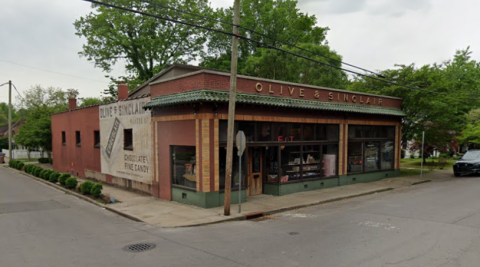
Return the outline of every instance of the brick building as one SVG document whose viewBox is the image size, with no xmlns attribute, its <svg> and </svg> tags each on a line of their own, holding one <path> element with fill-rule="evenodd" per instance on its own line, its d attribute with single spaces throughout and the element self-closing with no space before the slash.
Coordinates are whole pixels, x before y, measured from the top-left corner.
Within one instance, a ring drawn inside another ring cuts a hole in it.
<svg viewBox="0 0 480 267">
<path fill-rule="evenodd" d="M 239 75 L 237 82 L 237 101 L 235 119 L 235 132 L 243 130 L 247 138 L 247 148 L 243 156 L 241 167 L 238 163 L 238 157 L 234 155 L 232 179 L 232 203 L 238 201 L 238 189 L 242 187 L 242 201 L 248 201 L 248 196 L 260 194 L 281 195 L 303 191 L 377 180 L 398 175 L 400 166 L 401 111 L 401 99 L 328 88 L 243 76 Z M 54 152 L 76 158 L 79 175 L 111 182 L 111 175 L 124 182 L 123 186 L 149 192 L 155 197 L 208 208 L 223 205 L 225 179 L 227 111 L 228 107 L 229 73 L 184 65 L 173 65 L 129 94 L 130 99 L 149 94 L 150 100 L 141 104 L 149 113 L 149 131 L 135 124 L 116 123 L 110 107 L 94 107 L 69 111 L 67 116 L 90 117 L 82 126 L 74 124 L 62 129 L 58 124 L 69 125 L 69 121 L 60 114 L 52 116 L 52 125 Z M 86 153 L 93 153 L 93 157 L 86 158 L 79 152 L 73 139 L 78 127 L 84 127 L 91 136 Z M 123 161 L 114 166 L 105 159 L 114 142 L 123 143 L 123 148 L 117 146 L 115 154 L 123 155 Z M 124 151 L 131 149 L 125 139 L 130 137 L 130 132 L 143 132 L 134 141 L 131 155 Z M 136 171 L 149 171 L 150 182 L 143 175 L 140 183 L 134 176 Z M 97 128 L 100 132 L 100 148 L 95 148 L 93 138 Z M 62 131 L 68 131 L 67 147 L 61 148 Z M 69 159 L 54 168 L 70 168 Z M 108 112 L 110 120 L 101 127 L 104 113 Z M 149 152 L 150 156 L 140 155 L 138 149 Z M 242 167 L 242 185 L 239 184 L 239 171 Z M 143 137 L 149 135 L 150 143 Z M 112 142 L 112 133 L 117 137 Z M 138 104 L 132 108 L 138 111 Z M 84 169 L 91 168 L 92 173 Z"/>
</svg>

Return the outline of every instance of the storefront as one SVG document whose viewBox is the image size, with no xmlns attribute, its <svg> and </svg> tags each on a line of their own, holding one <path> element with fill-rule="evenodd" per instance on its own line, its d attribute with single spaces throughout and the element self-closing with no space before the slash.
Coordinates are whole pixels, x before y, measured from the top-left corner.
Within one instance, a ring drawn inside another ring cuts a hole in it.
<svg viewBox="0 0 480 267">
<path fill-rule="evenodd" d="M 401 99 L 334 89 L 267 80 L 239 75 L 237 85 L 237 101 L 235 119 L 235 133 L 242 129 L 247 139 L 247 147 L 240 166 L 235 148 L 232 175 L 232 203 L 238 201 L 238 188 L 242 187 L 242 201 L 248 201 L 248 197 L 260 194 L 278 195 L 377 180 L 398 175 L 400 165 L 401 107 Z M 201 69 L 196 71 L 150 84 L 152 100 L 144 107 L 152 111 L 153 177 L 151 194 L 160 198 L 208 208 L 223 205 L 225 183 L 229 74 Z M 239 178 L 240 168 L 242 175 L 242 186 Z"/>
</svg>

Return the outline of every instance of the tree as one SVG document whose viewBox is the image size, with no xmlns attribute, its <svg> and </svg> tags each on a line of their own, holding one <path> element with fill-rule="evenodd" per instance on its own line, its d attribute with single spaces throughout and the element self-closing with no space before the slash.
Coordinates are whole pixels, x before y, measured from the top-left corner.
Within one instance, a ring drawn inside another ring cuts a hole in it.
<svg viewBox="0 0 480 267">
<path fill-rule="evenodd" d="M 79 108 L 80 107 L 84 107 L 98 105 L 103 104 L 109 102 L 109 99 L 107 98 L 99 98 L 91 97 L 87 97 L 85 98 L 79 98 L 80 102 Z"/>
<path fill-rule="evenodd" d="M 467 122 L 465 114 L 480 104 L 480 94 L 476 93 L 480 90 L 480 65 L 470 57 L 471 52 L 467 49 L 456 52 L 453 59 L 440 64 L 426 65 L 417 69 L 414 64 L 410 65 L 397 65 L 397 69 L 386 70 L 380 72 L 384 80 L 395 81 L 398 85 L 388 84 L 371 78 L 356 78 L 349 87 L 350 90 L 381 94 L 403 98 L 403 104 L 402 108 L 406 115 L 403 119 L 402 136 L 402 141 L 414 140 L 421 142 L 422 132 L 425 132 L 425 146 L 442 150 L 446 149 L 465 127 Z"/>
<path fill-rule="evenodd" d="M 346 76 L 342 71 L 287 54 L 278 51 L 269 47 L 279 48 L 338 67 L 341 66 L 341 57 L 330 49 L 326 41 L 326 34 L 329 29 L 316 26 L 317 21 L 315 16 L 310 16 L 299 11 L 296 0 L 243 0 L 241 4 L 241 18 L 239 34 L 265 44 L 266 48 L 258 43 L 242 40 L 239 44 L 239 53 L 238 68 L 242 74 L 265 78 L 333 87 L 344 87 L 347 81 Z M 231 36 L 213 32 L 209 33 L 208 52 L 203 58 L 201 66 L 223 70 L 230 70 L 231 46 Z M 221 21 L 229 23 L 232 19 L 233 10 L 229 9 L 216 9 L 216 16 Z M 227 32 L 232 32 L 229 24 L 219 23 L 215 26 Z M 289 43 L 295 46 L 285 45 Z"/>
<path fill-rule="evenodd" d="M 343 71 L 324 65 L 275 50 L 260 48 L 255 55 L 250 56 L 246 62 L 243 71 L 244 74 L 249 74 L 263 78 L 280 80 L 298 83 L 337 88 L 344 88 L 348 82 L 347 76 Z M 284 47 L 284 49 L 293 53 L 303 55 L 312 59 L 338 68 L 341 67 L 341 57 L 334 52 L 326 45 L 318 45 L 307 43 L 298 44 L 299 48 L 294 48 Z M 328 55 L 329 58 L 322 57 L 318 55 Z M 305 49 L 314 53 L 305 52 Z"/>
<path fill-rule="evenodd" d="M 206 37 L 200 29 L 171 22 L 103 6 L 96 4 L 91 4 L 94 11 L 75 21 L 74 25 L 78 36 L 86 38 L 86 43 L 79 54 L 107 72 L 111 71 L 114 65 L 120 61 L 126 65 L 127 77 L 111 78 L 115 80 L 127 80 L 130 88 L 135 88 L 174 62 L 186 63 L 196 59 L 203 54 L 203 46 L 206 41 Z M 196 14 L 210 15 L 212 11 L 206 0 L 195 1 L 191 0 L 180 0 L 164 1 L 160 0 L 142 1 L 120 0 L 105 0 L 103 2 L 159 16 L 202 25 L 209 26 L 210 22 L 191 15 L 186 15 L 164 7 L 174 8 Z"/>
<path fill-rule="evenodd" d="M 8 122 L 8 103 L 5 103 L 1 102 L 0 105 L 0 126 L 2 125 L 6 125 Z M 19 115 L 16 108 L 12 105 L 12 121 L 14 122 L 18 120 L 19 119 Z"/>
<path fill-rule="evenodd" d="M 78 95 L 78 91 L 71 89 L 64 91 L 59 88 L 50 87 L 45 89 L 38 85 L 25 92 L 25 97 L 21 100 L 21 105 L 25 110 L 25 122 L 20 129 L 18 133 L 15 137 L 15 142 L 26 147 L 28 149 L 42 149 L 47 151 L 49 158 L 52 147 L 51 124 L 50 115 L 64 110 L 68 108 L 68 99 L 70 94 Z"/>
</svg>

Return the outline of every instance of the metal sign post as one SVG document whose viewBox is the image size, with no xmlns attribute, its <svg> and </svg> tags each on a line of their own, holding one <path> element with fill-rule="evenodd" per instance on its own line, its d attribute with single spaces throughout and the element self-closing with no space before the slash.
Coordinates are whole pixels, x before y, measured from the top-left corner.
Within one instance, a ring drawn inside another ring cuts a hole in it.
<svg viewBox="0 0 480 267">
<path fill-rule="evenodd" d="M 239 192 L 238 190 L 239 196 L 239 208 L 238 212 L 241 213 L 241 199 L 242 193 L 241 195 L 242 179 L 242 159 L 243 153 L 245 149 L 246 145 L 246 139 L 245 135 L 243 131 L 239 131 L 237 134 L 236 138 L 236 142 L 238 151 L 239 161 Z"/>
</svg>

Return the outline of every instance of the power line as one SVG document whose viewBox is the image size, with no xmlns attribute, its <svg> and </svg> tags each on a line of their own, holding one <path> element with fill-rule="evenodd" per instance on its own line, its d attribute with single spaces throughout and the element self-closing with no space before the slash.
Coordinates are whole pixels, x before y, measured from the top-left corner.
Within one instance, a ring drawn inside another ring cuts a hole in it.
<svg viewBox="0 0 480 267">
<path fill-rule="evenodd" d="M 213 18 L 182 10 L 153 2 L 148 0 L 136 0 L 143 3 L 148 3 L 155 6 L 164 8 L 168 9 L 185 14 L 191 15 L 197 17 L 206 19 L 212 21 L 231 26 L 236 26 L 242 28 L 251 33 L 259 35 L 267 38 L 274 41 L 300 50 L 314 55 L 322 57 L 326 59 L 346 65 L 375 75 L 383 78 L 383 75 L 373 71 L 339 60 L 323 55 L 314 52 L 291 43 L 285 41 L 279 40 L 275 38 L 259 32 L 241 25 L 236 25 L 230 22 L 223 21 Z"/>
<path fill-rule="evenodd" d="M 17 63 L 3 60 L 0 59 L 0 62 L 4 62 L 7 63 L 24 67 L 38 70 L 52 73 L 60 75 L 62 75 L 77 78 L 82 79 L 89 80 L 97 82 L 106 83 L 105 81 L 102 81 L 88 78 L 72 75 L 61 73 L 44 69 L 39 68 L 30 66 Z"/>
<path fill-rule="evenodd" d="M 14 84 L 12 82 L 12 85 L 17 93 L 20 97 L 22 100 L 26 100 L 24 98 L 19 92 Z"/>
<path fill-rule="evenodd" d="M 445 94 L 447 93 L 433 91 L 419 88 L 412 87 L 396 83 L 396 82 L 386 80 L 354 71 L 340 67 L 339 67 L 323 62 L 298 54 L 282 49 L 272 46 L 260 41 L 254 40 L 250 38 L 240 35 L 233 34 L 233 33 L 207 27 L 188 22 L 184 22 L 179 20 L 161 16 L 155 15 L 141 11 L 119 6 L 111 4 L 105 3 L 95 0 L 81 0 L 88 2 L 112 8 L 142 15 L 149 17 L 155 18 L 176 23 L 206 30 L 223 34 L 230 36 L 235 36 L 246 41 L 251 42 L 264 47 L 282 52 L 300 58 L 322 65 L 347 72 L 360 76 L 364 78 L 368 78 L 392 85 L 406 88 L 411 90 L 428 92 L 434 94 Z M 478 97 L 474 99 L 479 100 Z"/>
</svg>

